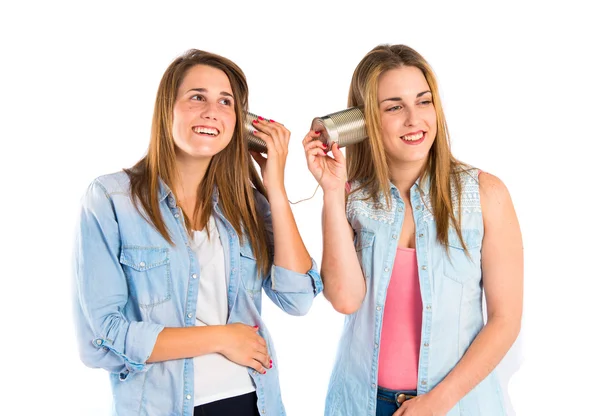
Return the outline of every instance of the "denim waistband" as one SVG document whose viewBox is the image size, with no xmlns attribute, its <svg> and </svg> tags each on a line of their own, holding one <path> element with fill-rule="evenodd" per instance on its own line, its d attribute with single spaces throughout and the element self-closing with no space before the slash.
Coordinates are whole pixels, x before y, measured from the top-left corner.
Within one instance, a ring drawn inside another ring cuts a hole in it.
<svg viewBox="0 0 600 416">
<path fill-rule="evenodd" d="M 417 396 L 417 390 L 394 390 L 388 389 L 378 386 L 377 394 L 377 398 L 381 400 L 387 401 L 391 403 L 398 403 L 397 399 L 399 395 L 403 394 L 413 396 Z"/>
</svg>

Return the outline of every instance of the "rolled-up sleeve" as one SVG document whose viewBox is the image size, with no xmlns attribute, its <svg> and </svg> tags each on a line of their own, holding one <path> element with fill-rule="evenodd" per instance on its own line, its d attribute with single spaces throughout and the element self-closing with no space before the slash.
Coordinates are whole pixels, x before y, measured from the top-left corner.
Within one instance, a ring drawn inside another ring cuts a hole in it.
<svg viewBox="0 0 600 416">
<path fill-rule="evenodd" d="M 126 278 L 119 261 L 120 243 L 119 229 L 111 199 L 105 188 L 96 180 L 89 187 L 83 199 L 76 233 L 73 260 L 73 269 L 74 281 L 73 290 L 75 326 L 80 356 L 85 365 L 96 368 L 103 368 L 114 373 L 119 373 L 121 379 L 125 379 L 129 373 L 142 372 L 148 369 L 146 362 L 153 350 L 158 335 L 165 326 L 155 323 L 130 321 L 123 315 L 124 308 L 128 300 L 128 288 Z"/>
<path fill-rule="evenodd" d="M 268 297 L 279 307 L 287 313 L 298 316 L 307 314 L 313 302 L 314 297 L 322 291 L 323 286 L 321 278 L 317 270 L 315 261 L 311 258 L 312 262 L 311 270 L 304 274 L 296 272 L 274 265 L 271 267 L 269 276 L 263 282 L 263 287 Z"/>
<path fill-rule="evenodd" d="M 270 287 L 273 291 L 292 293 L 310 293 L 316 296 L 322 291 L 323 287 L 321 278 L 317 270 L 317 266 L 315 261 L 311 258 L 312 262 L 311 269 L 305 274 L 298 273 L 275 265 L 271 266 Z"/>
</svg>

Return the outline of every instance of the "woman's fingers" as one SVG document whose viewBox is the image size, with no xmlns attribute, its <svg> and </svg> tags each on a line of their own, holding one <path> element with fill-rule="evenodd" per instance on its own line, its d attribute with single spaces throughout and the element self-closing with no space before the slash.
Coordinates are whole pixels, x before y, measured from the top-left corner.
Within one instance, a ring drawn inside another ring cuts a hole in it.
<svg viewBox="0 0 600 416">
<path fill-rule="evenodd" d="M 253 134 L 256 136 L 264 139 L 266 135 L 273 141 L 273 147 L 278 154 L 287 155 L 290 134 L 289 130 L 279 123 L 260 118 L 252 123 L 256 130 Z"/>
<path fill-rule="evenodd" d="M 310 130 L 308 134 L 305 137 L 302 142 L 303 146 L 306 146 L 307 144 L 320 138 L 321 134 L 321 132 L 316 132 L 312 130 Z"/>
<path fill-rule="evenodd" d="M 323 150 L 324 150 L 327 148 L 325 144 L 324 144 L 319 140 L 313 140 L 304 145 L 304 148 L 305 152 L 310 150 L 314 148 L 319 148 Z"/>
<path fill-rule="evenodd" d="M 345 158 L 337 143 L 334 143 L 331 150 L 334 158 L 337 161 L 344 164 L 345 166 Z"/>
<path fill-rule="evenodd" d="M 261 351 L 257 351 L 257 353 L 255 357 L 255 360 L 259 362 L 265 369 L 270 369 L 271 367 L 272 361 L 265 349 L 265 352 Z"/>
</svg>

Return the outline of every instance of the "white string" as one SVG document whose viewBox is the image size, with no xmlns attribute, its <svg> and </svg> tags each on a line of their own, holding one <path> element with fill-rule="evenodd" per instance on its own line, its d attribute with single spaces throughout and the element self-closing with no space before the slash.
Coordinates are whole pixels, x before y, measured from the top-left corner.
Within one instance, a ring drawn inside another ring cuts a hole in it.
<svg viewBox="0 0 600 416">
<path fill-rule="evenodd" d="M 296 204 L 302 202 L 307 201 L 313 198 L 316 194 L 319 187 L 319 185 L 318 183 L 312 196 L 311 197 L 299 200 L 300 201 L 293 202 L 289 200 L 287 201 L 291 204 Z"/>
</svg>

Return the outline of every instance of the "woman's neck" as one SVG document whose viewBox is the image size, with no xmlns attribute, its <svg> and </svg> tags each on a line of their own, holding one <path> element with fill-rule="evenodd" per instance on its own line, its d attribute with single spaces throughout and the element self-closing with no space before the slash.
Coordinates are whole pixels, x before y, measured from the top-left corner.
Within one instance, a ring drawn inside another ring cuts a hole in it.
<svg viewBox="0 0 600 416">
<path fill-rule="evenodd" d="M 426 165 L 427 161 L 426 159 L 412 162 L 389 162 L 389 170 L 390 180 L 396 187 L 400 193 L 401 196 L 410 196 L 410 189 L 421 175 Z"/>
<path fill-rule="evenodd" d="M 192 217 L 196 204 L 198 191 L 199 187 L 203 180 L 210 162 L 210 158 L 206 159 L 186 158 L 177 156 L 176 163 L 177 171 L 174 189 L 178 204 L 183 208 L 187 216 Z"/>
</svg>

